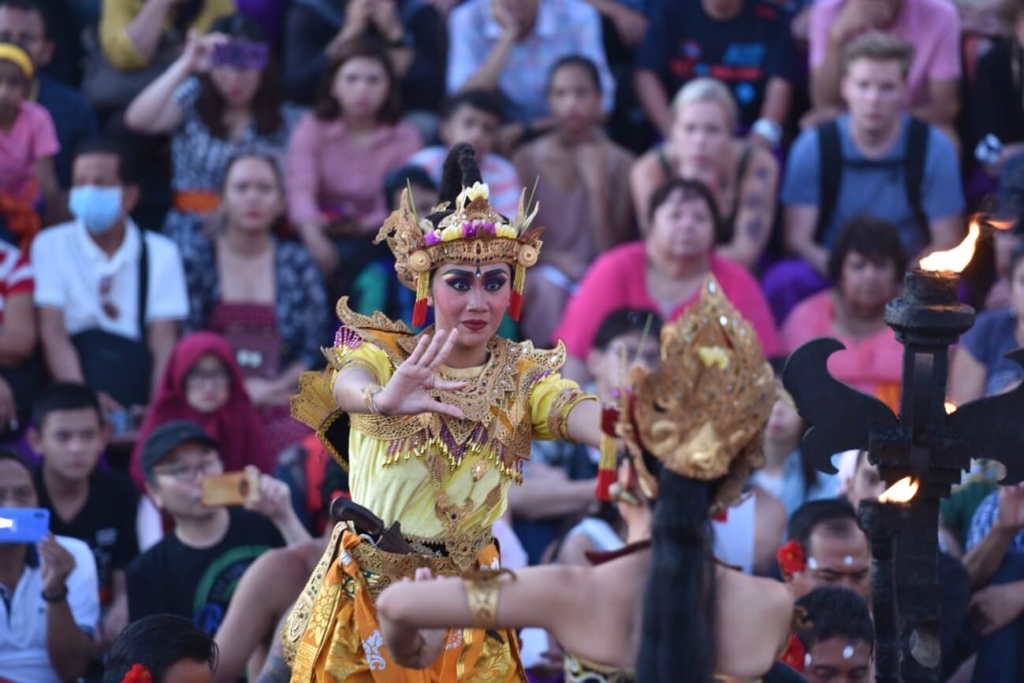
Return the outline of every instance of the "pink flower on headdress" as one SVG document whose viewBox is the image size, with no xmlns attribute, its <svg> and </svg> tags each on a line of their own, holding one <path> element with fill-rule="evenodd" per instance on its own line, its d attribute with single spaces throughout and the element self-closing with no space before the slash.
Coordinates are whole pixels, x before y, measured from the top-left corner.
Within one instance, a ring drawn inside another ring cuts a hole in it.
<svg viewBox="0 0 1024 683">
<path fill-rule="evenodd" d="M 441 243 L 441 238 L 436 232 L 432 231 L 428 232 L 424 235 L 425 242 L 427 246 L 433 246 Z"/>
<path fill-rule="evenodd" d="M 491 221 L 486 221 L 482 223 L 481 229 L 492 235 L 496 235 L 496 228 L 495 224 Z"/>
<path fill-rule="evenodd" d="M 469 238 L 476 238 L 480 226 L 478 221 L 467 221 L 462 224 L 462 232 L 464 237 Z"/>
</svg>

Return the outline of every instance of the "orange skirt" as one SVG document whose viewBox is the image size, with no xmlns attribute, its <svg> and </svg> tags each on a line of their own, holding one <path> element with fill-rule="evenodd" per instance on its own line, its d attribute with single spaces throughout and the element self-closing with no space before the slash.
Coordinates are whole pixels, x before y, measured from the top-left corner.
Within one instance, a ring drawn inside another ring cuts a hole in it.
<svg viewBox="0 0 1024 683">
<path fill-rule="evenodd" d="M 292 683 L 455 683 L 465 681 L 477 683 L 519 683 L 527 680 L 521 664 L 516 633 L 509 631 L 500 631 L 501 641 L 479 629 L 450 630 L 443 653 L 430 668 L 419 670 L 403 668 L 393 661 L 384 644 L 377 620 L 374 599 L 393 581 L 412 576 L 418 567 L 430 567 L 436 575 L 459 575 L 456 566 L 448 558 L 414 554 L 400 555 L 379 550 L 339 523 L 324 555 L 299 599 L 282 635 L 292 666 Z M 493 542 L 482 550 L 478 558 L 480 566 L 490 566 L 500 556 Z"/>
</svg>

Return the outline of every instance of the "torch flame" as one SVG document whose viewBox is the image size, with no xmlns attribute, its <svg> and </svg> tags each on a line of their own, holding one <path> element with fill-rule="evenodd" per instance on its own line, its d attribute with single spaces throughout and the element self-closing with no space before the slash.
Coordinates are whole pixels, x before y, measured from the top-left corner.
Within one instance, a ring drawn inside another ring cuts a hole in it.
<svg viewBox="0 0 1024 683">
<path fill-rule="evenodd" d="M 957 409 L 957 405 L 951 401 L 946 400 L 944 404 L 945 411 L 947 415 L 954 413 Z"/>
<path fill-rule="evenodd" d="M 882 503 L 903 503 L 908 502 L 915 496 L 919 489 L 919 485 L 913 478 L 908 476 L 900 480 L 894 484 L 879 497 L 878 501 Z"/>
<path fill-rule="evenodd" d="M 1003 220 L 989 217 L 984 220 L 987 224 L 1000 231 L 1005 231 L 1010 230 L 1013 226 L 1015 221 L 1011 220 Z"/>
<path fill-rule="evenodd" d="M 959 245 L 949 250 L 933 253 L 921 259 L 920 264 L 921 269 L 928 271 L 962 272 L 970 263 L 974 255 L 976 244 L 980 236 L 980 227 L 977 221 L 971 221 L 968 235 Z"/>
</svg>

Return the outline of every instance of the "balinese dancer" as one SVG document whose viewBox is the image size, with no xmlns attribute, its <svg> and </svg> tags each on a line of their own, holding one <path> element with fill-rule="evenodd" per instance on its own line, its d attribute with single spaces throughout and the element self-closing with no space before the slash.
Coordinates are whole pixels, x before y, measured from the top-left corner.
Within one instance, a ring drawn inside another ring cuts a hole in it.
<svg viewBox="0 0 1024 683">
<path fill-rule="evenodd" d="M 348 504 L 325 553 L 295 607 L 282 635 L 294 683 L 504 682 L 525 680 L 513 631 L 490 629 L 453 630 L 443 635 L 443 650 L 430 669 L 404 670 L 383 645 L 375 611 L 375 598 L 390 584 L 413 576 L 417 568 L 429 568 L 433 575 L 454 576 L 483 567 L 501 566 L 490 528 L 505 512 L 507 487 L 518 482 L 533 439 L 562 439 L 600 445 L 600 405 L 557 372 L 566 357 L 562 346 L 550 352 L 495 336 L 504 313 L 518 317 L 526 268 L 536 263 L 542 240 L 522 197 L 517 215 L 510 220 L 492 210 L 470 146 L 457 145 L 446 162 L 438 205 L 430 216 L 416 216 L 407 195 L 376 237 L 391 247 L 401 281 L 416 291 L 413 326 L 424 324 L 428 304 L 433 307 L 436 326 L 418 335 L 378 313 L 369 318 L 350 311 L 343 297 L 337 308 L 341 324 L 325 375 L 307 374 L 293 403 L 294 416 L 315 428 L 336 457 L 347 449 L 352 504 Z M 333 427 L 344 412 L 352 418 L 348 449 L 335 448 Z"/>
<path fill-rule="evenodd" d="M 612 493 L 630 522 L 631 544 L 590 567 L 552 566 L 529 568 L 516 573 L 482 571 L 470 576 L 432 580 L 427 569 L 417 571 L 417 581 L 390 587 L 379 599 L 380 621 L 393 657 L 411 667 L 428 665 L 443 647 L 430 629 L 466 626 L 488 629 L 544 627 L 566 651 L 566 680 L 572 683 L 726 683 L 802 680 L 793 670 L 774 663 L 787 640 L 793 616 L 793 599 L 785 587 L 776 581 L 748 576 L 714 561 L 710 518 L 737 502 L 750 471 L 764 462 L 760 451 L 764 427 L 777 395 L 777 385 L 751 327 L 731 306 L 714 279 L 709 279 L 696 306 L 661 331 L 661 368 L 653 373 L 637 368 L 631 374 L 632 389 L 625 392 L 617 431 L 629 448 Z"/>
</svg>

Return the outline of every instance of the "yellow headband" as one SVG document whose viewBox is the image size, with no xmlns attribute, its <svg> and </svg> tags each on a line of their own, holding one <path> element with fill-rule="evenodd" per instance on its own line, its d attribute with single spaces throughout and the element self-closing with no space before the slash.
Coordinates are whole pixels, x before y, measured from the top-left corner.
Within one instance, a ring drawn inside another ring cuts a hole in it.
<svg viewBox="0 0 1024 683">
<path fill-rule="evenodd" d="M 26 79 L 31 79 L 34 75 L 34 69 L 30 58 L 28 54 L 24 49 L 17 45 L 12 43 L 0 43 L 0 60 L 6 60 L 12 62 L 21 69 Z"/>
</svg>

